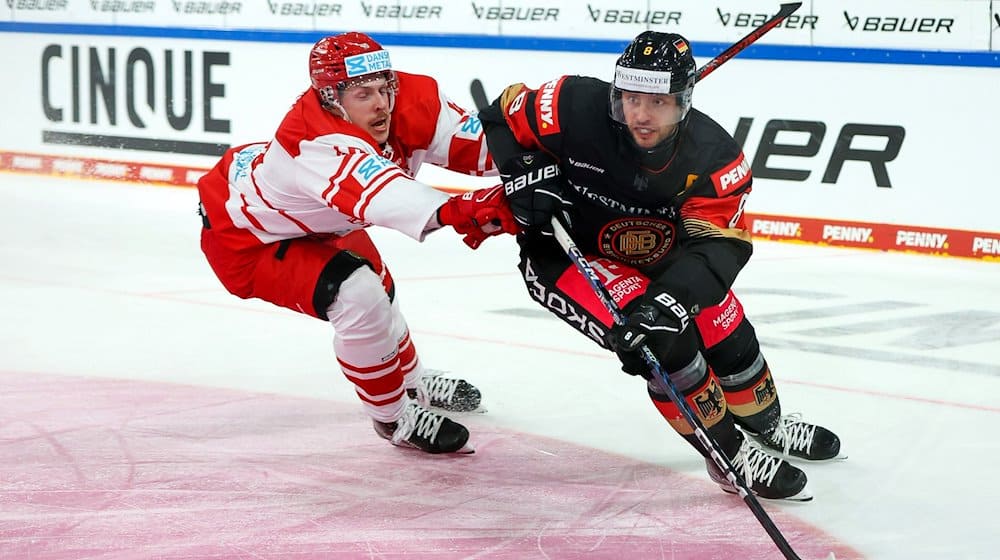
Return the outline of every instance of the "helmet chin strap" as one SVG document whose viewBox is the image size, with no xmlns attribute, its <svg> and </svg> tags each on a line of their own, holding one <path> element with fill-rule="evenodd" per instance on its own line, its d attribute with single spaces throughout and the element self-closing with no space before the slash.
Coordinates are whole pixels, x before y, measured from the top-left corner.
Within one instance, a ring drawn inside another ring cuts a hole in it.
<svg viewBox="0 0 1000 560">
<path fill-rule="evenodd" d="M 332 86 L 328 86 L 316 91 L 320 99 L 321 106 L 326 110 L 343 119 L 348 122 L 351 122 L 349 115 L 340 103 L 338 97 L 338 92 Z"/>
<path fill-rule="evenodd" d="M 338 100 L 332 100 L 330 104 L 328 109 L 335 113 L 347 122 L 350 123 L 352 122 L 350 117 L 347 112 L 339 102 Z"/>
<path fill-rule="evenodd" d="M 640 155 L 640 162 L 643 167 L 655 169 L 663 167 L 669 160 L 672 157 L 680 131 L 685 121 L 682 121 L 669 136 L 651 148 L 645 148 L 638 145 L 627 127 L 623 127 L 625 135 L 627 135 L 630 146 Z"/>
</svg>

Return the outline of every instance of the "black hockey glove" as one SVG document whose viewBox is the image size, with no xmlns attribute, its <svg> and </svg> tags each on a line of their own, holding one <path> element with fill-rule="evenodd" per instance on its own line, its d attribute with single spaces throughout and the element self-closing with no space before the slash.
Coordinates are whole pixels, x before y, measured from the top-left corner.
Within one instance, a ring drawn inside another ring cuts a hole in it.
<svg viewBox="0 0 1000 560">
<path fill-rule="evenodd" d="M 607 339 L 609 344 L 615 352 L 621 364 L 621 370 L 625 373 L 629 375 L 642 377 L 648 380 L 652 378 L 652 372 L 639 350 L 627 351 L 616 348 L 613 341 L 614 335 L 614 331 L 610 331 Z"/>
<path fill-rule="evenodd" d="M 673 345 L 676 339 L 688 326 L 690 319 L 686 308 L 667 292 L 651 287 L 635 307 L 628 313 L 624 324 L 615 326 L 610 330 L 608 340 L 609 344 L 622 362 L 622 370 L 631 375 L 639 375 L 648 378 L 650 374 L 649 368 L 640 352 L 640 345 L 647 344 L 658 357 L 665 355 Z"/>
<path fill-rule="evenodd" d="M 543 232 L 551 232 L 550 220 L 554 213 L 564 205 L 562 194 L 563 186 L 558 165 L 552 157 L 541 151 L 521 153 L 504 162 L 499 169 L 504 188 L 505 195 L 515 219 L 524 229 L 537 229 Z"/>
</svg>

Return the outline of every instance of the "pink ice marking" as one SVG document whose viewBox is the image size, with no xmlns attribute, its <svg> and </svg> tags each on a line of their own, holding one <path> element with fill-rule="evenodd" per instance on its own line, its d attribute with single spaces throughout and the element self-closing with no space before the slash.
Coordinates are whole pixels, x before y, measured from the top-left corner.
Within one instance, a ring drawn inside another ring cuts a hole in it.
<svg viewBox="0 0 1000 560">
<path fill-rule="evenodd" d="M 773 544 L 742 503 L 707 482 L 654 465 L 555 440 L 491 428 L 487 414 L 473 428 L 478 453 L 468 456 L 433 456 L 393 447 L 377 437 L 357 405 L 281 396 L 147 382 L 0 372 L 0 558 L 41 560 L 120 559 L 464 559 L 759 559 L 779 557 Z M 841 560 L 861 557 L 856 551 L 777 508 L 769 508 L 776 523 L 803 558 L 825 558 L 832 550 Z"/>
</svg>

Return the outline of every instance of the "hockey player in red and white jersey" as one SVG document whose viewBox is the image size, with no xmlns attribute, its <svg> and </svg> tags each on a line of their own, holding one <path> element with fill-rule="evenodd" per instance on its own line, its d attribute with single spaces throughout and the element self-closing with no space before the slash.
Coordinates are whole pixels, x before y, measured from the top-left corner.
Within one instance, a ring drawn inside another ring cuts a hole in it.
<svg viewBox="0 0 1000 560">
<path fill-rule="evenodd" d="M 461 412 L 479 407 L 480 391 L 464 380 L 425 375 L 394 294 L 393 279 L 365 229 L 372 225 L 395 229 L 417 240 L 444 226 L 451 226 L 474 249 L 489 236 L 517 230 L 498 186 L 451 197 L 413 178 L 424 162 L 471 175 L 496 174 L 477 118 L 447 99 L 432 77 L 393 71 L 388 52 L 366 34 L 351 32 L 320 39 L 308 56 L 311 87 L 300 96 L 284 118 L 271 142 L 232 147 L 198 184 L 203 222 L 201 248 L 225 289 L 242 298 L 258 298 L 332 323 L 335 353 L 342 371 L 353 384 L 379 435 L 397 445 L 413 447 L 432 453 L 472 452 L 467 428 L 427 407 Z"/>
</svg>

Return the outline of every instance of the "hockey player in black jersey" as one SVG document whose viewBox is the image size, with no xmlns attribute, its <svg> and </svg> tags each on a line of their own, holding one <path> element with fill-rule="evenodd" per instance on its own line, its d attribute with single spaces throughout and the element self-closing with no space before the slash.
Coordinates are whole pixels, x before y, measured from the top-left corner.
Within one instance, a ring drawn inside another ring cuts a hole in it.
<svg viewBox="0 0 1000 560">
<path fill-rule="evenodd" d="M 696 68 L 689 43 L 678 34 L 645 31 L 632 41 L 617 61 L 613 84 L 590 77 L 562 76 L 534 90 L 514 83 L 478 115 L 485 126 L 490 150 L 498 165 L 511 208 L 524 230 L 518 235 L 521 271 L 531 296 L 598 344 L 617 352 L 625 372 L 646 378 L 650 398 L 672 427 L 704 454 L 691 429 L 652 377 L 637 348 L 644 343 L 653 350 L 663 367 L 754 492 L 762 498 L 809 500 L 806 473 L 756 444 L 746 433 L 783 455 L 818 461 L 838 456 L 841 442 L 830 430 L 803 421 L 799 415 L 782 416 L 777 391 L 754 330 L 730 287 L 753 251 L 742 210 L 752 185 L 751 169 L 735 139 L 709 117 L 691 107 Z M 551 235 L 549 221 L 554 212 L 564 216 L 571 236 L 603 279 L 628 321 L 619 327 Z M 708 459 L 709 475 L 727 491 L 735 491 Z"/>
</svg>

